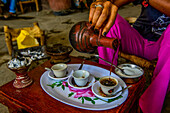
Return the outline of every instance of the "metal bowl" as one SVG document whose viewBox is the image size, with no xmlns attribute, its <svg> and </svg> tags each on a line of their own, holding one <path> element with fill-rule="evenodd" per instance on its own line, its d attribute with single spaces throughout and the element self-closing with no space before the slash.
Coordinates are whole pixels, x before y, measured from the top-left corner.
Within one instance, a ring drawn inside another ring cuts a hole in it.
<svg viewBox="0 0 170 113">
<path fill-rule="evenodd" d="M 115 73 L 125 81 L 125 83 L 135 83 L 139 81 L 143 75 L 144 74 L 144 70 L 140 67 L 134 64 L 122 64 L 117 67 L 119 67 L 123 69 L 129 69 L 135 73 L 133 75 L 131 74 L 128 75 L 123 73 L 122 71 L 117 68 L 115 68 Z"/>
</svg>

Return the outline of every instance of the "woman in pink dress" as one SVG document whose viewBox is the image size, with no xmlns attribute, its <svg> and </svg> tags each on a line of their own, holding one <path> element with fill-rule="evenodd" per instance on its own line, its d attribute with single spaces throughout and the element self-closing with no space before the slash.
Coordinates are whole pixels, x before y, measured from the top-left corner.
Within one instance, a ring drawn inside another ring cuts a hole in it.
<svg viewBox="0 0 170 113">
<path fill-rule="evenodd" d="M 151 83 L 140 98 L 139 103 L 141 110 L 145 113 L 161 113 L 162 108 L 164 101 L 166 95 L 169 90 L 168 89 L 170 78 L 170 69 L 169 71 L 170 63 L 170 24 L 169 26 L 170 20 L 170 1 L 168 0 L 111 0 L 97 0 L 91 4 L 89 17 L 89 21 L 96 31 L 103 27 L 102 35 L 112 38 L 116 37 L 120 39 L 121 43 L 121 49 L 124 53 L 133 54 L 145 58 L 149 60 L 158 59 L 156 66 L 154 70 L 152 81 Z M 140 3 L 142 5 L 142 9 L 141 14 L 133 25 L 133 27 L 130 26 L 129 23 L 118 14 L 118 8 L 130 2 L 136 3 Z M 113 55 L 115 51 L 113 49 L 102 47 L 98 47 L 99 56 L 111 62 L 112 62 Z M 117 64 L 118 53 L 117 52 L 114 60 L 114 64 Z M 106 65 L 109 65 L 102 61 L 99 59 L 99 63 Z"/>
</svg>

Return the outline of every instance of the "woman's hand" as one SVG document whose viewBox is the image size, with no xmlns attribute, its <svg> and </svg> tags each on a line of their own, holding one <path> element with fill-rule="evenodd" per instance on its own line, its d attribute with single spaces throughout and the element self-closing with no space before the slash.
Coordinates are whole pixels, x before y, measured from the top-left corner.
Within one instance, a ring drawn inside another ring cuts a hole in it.
<svg viewBox="0 0 170 113">
<path fill-rule="evenodd" d="M 110 2 L 111 1 L 101 0 L 97 0 L 91 4 L 90 8 L 89 21 L 92 25 L 93 26 L 95 26 L 95 29 L 99 30 L 102 26 L 103 29 L 102 34 L 103 35 L 105 36 L 110 29 L 114 23 L 117 13 L 118 9 L 118 7 Z"/>
</svg>

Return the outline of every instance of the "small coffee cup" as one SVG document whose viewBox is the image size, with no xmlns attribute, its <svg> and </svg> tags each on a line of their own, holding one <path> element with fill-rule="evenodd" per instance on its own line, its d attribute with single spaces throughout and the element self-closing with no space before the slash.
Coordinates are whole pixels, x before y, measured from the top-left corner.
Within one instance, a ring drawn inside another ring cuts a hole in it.
<svg viewBox="0 0 170 113">
<path fill-rule="evenodd" d="M 67 64 L 61 63 L 57 64 L 56 64 L 51 67 L 51 69 L 56 77 L 61 78 L 66 76 L 67 68 Z"/>
<path fill-rule="evenodd" d="M 84 70 L 78 70 L 74 72 L 73 75 L 72 75 L 76 84 L 76 85 L 81 87 L 86 85 L 88 81 L 90 74 L 88 71 Z"/>
<path fill-rule="evenodd" d="M 118 88 L 118 80 L 115 78 L 111 76 L 105 76 L 101 78 L 100 78 L 99 82 L 100 82 L 102 92 L 107 95 L 111 95 L 115 93 L 115 92 Z"/>
</svg>

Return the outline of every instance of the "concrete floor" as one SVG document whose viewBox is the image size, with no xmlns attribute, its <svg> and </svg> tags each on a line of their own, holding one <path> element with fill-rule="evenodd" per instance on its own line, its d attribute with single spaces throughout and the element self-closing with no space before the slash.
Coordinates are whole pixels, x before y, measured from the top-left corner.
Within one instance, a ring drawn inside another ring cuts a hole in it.
<svg viewBox="0 0 170 113">
<path fill-rule="evenodd" d="M 84 12 L 75 11 L 77 12 L 64 16 L 56 16 L 49 10 L 43 10 L 39 12 L 27 12 L 24 14 L 19 14 L 19 17 L 24 17 L 26 18 L 21 18 L 10 20 L 0 20 L 0 74 L 0 86 L 1 86 L 6 83 L 7 83 L 15 78 L 16 76 L 13 72 L 6 68 L 6 64 L 9 60 L 11 58 L 8 54 L 8 53 L 4 38 L 3 27 L 4 25 L 8 25 L 11 27 L 17 28 L 24 27 L 28 27 L 32 26 L 33 22 L 38 22 L 40 26 L 41 29 L 46 31 L 47 38 L 46 39 L 47 45 L 51 45 L 61 43 L 64 45 L 66 45 L 71 46 L 68 38 L 69 32 L 72 26 L 76 23 L 80 21 L 88 21 L 88 15 L 89 11 L 87 10 L 82 11 Z M 140 6 L 134 6 L 131 4 L 125 6 L 119 10 L 119 14 L 123 17 L 127 17 L 132 16 L 130 17 L 135 17 L 139 16 L 140 8 Z M 83 56 L 90 57 L 91 55 L 85 53 L 83 54 L 73 50 L 73 51 L 71 54 L 71 55 L 76 56 Z M 0 105 L 0 113 L 8 113 L 8 108 L 5 106 L 1 104 Z M 167 111 L 170 111 L 169 106 L 168 108 L 166 104 L 165 106 L 166 106 L 163 111 L 165 111 L 164 113 L 168 113 Z M 49 32 L 52 30 L 56 32 L 54 33 Z M 169 99 L 166 99 L 166 100 L 168 104 Z M 66 21 L 69 24 L 65 24 Z"/>
</svg>

